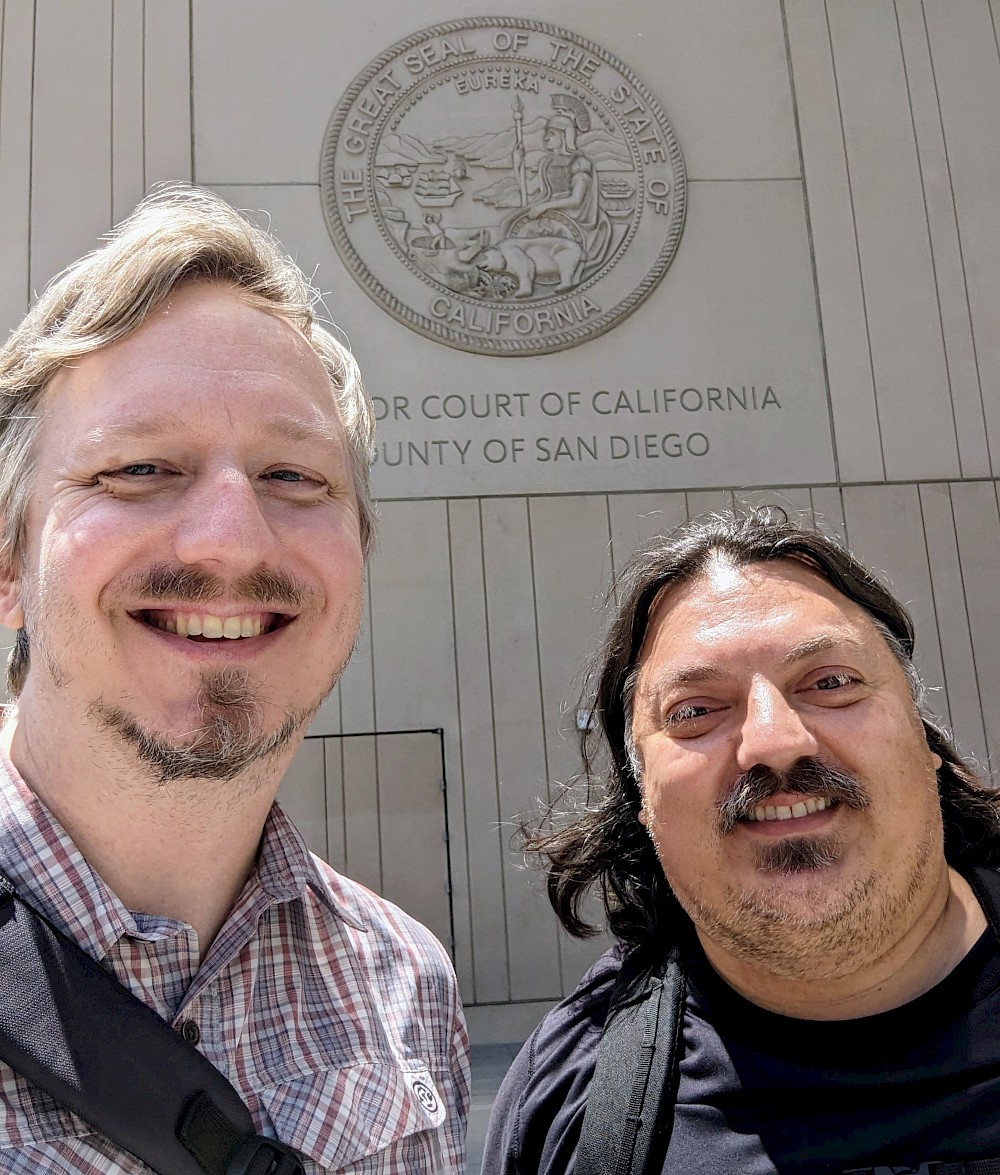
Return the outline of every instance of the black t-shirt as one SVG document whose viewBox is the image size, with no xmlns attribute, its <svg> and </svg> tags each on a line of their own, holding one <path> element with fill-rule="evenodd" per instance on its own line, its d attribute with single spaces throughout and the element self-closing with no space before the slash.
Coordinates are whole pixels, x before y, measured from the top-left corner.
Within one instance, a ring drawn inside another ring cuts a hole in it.
<svg viewBox="0 0 1000 1175">
<path fill-rule="evenodd" d="M 920 1168 L 920 1163 L 1000 1156 L 1000 947 L 988 931 L 962 961 L 938 986 L 903 1007 L 862 1019 L 828 1022 L 794 1019 L 767 1012 L 738 996 L 711 968 L 692 936 L 685 951 L 689 988 L 684 1017 L 684 1047 L 674 1126 L 663 1175 L 826 1175 L 875 1165 Z M 482 1175 L 564 1175 L 571 1172 L 605 1015 L 622 957 L 615 947 L 590 969 L 576 992 L 545 1017 L 514 1062 L 496 1100 L 485 1152 Z"/>
</svg>

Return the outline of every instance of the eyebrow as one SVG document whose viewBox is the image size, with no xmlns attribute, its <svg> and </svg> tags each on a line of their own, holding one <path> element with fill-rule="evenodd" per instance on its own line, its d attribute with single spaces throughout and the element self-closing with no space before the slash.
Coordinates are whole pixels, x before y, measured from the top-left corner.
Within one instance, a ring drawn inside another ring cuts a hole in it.
<svg viewBox="0 0 1000 1175">
<path fill-rule="evenodd" d="M 73 452 L 78 453 L 94 446 L 111 445 L 133 441 L 154 441 L 189 426 L 186 419 L 174 413 L 164 412 L 149 415 L 128 416 L 90 430 L 81 436 L 73 447 Z M 318 441 L 330 444 L 339 444 L 342 438 L 333 422 L 320 423 L 285 414 L 277 414 L 262 421 L 262 432 L 292 443 L 305 443 Z"/>
<path fill-rule="evenodd" d="M 655 707 L 662 696 L 671 690 L 682 686 L 695 685 L 707 682 L 723 682 L 735 680 L 733 674 L 717 666 L 707 664 L 686 666 L 679 669 L 664 671 L 651 681 L 647 690 L 642 691 L 649 705 Z"/>
<path fill-rule="evenodd" d="M 653 679 L 649 686 L 648 697 L 654 701 L 673 688 L 710 682 L 724 682 L 734 680 L 736 675 L 720 666 L 707 663 L 690 665 L 673 670 L 668 670 Z M 806 639 L 795 645 L 782 656 L 780 664 L 785 667 L 791 667 L 809 659 L 820 653 L 842 649 L 857 653 L 868 650 L 868 643 L 845 633 L 823 633 Z"/>
<path fill-rule="evenodd" d="M 807 639 L 794 646 L 781 658 L 782 666 L 792 666 L 810 658 L 819 653 L 843 649 L 856 653 L 868 650 L 868 643 L 856 637 L 843 633 L 834 634 L 824 633 Z"/>
</svg>

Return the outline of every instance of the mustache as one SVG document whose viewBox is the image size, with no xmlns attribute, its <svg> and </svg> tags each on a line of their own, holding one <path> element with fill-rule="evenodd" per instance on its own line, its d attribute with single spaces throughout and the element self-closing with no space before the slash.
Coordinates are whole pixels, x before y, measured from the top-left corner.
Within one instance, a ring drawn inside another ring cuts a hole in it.
<svg viewBox="0 0 1000 1175">
<path fill-rule="evenodd" d="M 759 764 L 737 778 L 730 791 L 718 805 L 718 828 L 722 834 L 728 833 L 741 821 L 749 819 L 756 807 L 782 792 L 806 796 L 830 798 L 856 810 L 866 808 L 871 801 L 868 791 L 855 777 L 810 757 L 803 757 L 784 773 Z"/>
<path fill-rule="evenodd" d="M 180 603 L 207 603 L 229 595 L 275 610 L 281 607 L 297 609 L 310 594 L 305 586 L 286 571 L 261 569 L 227 581 L 202 569 L 161 563 L 155 564 L 126 582 L 129 592 L 156 600 L 165 599 Z"/>
</svg>

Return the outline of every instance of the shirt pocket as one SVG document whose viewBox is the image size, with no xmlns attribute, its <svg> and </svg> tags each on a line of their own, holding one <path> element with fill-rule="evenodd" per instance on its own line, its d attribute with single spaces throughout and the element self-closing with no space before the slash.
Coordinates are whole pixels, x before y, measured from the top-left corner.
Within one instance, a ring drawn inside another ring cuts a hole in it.
<svg viewBox="0 0 1000 1175">
<path fill-rule="evenodd" d="M 365 1062 L 293 1079 L 257 1092 L 281 1140 L 328 1170 L 441 1172 L 439 1128 L 445 1122 L 446 1110 L 443 1098 L 427 1067 L 405 1067 L 388 1062 Z M 400 1151 L 400 1163 L 354 1166 L 393 1147 Z M 419 1160 L 425 1151 L 427 1162 Z"/>
</svg>

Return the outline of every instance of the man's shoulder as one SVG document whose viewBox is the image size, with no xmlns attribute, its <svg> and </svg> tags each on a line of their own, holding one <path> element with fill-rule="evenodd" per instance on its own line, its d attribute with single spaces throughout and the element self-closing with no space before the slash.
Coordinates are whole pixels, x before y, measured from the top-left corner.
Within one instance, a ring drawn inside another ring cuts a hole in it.
<svg viewBox="0 0 1000 1175">
<path fill-rule="evenodd" d="M 599 1037 L 603 1030 L 614 988 L 627 957 L 625 950 L 619 945 L 614 945 L 604 952 L 583 975 L 574 990 L 545 1015 L 535 1031 L 536 1049 L 550 1048 L 557 1041 L 566 1039 L 568 1033 L 575 1038 L 595 1034 Z"/>
<path fill-rule="evenodd" d="M 354 880 L 340 873 L 320 858 L 313 855 L 313 863 L 321 884 L 322 896 L 345 920 L 354 932 L 352 937 L 360 954 L 377 956 L 385 962 L 394 961 L 453 979 L 453 970 L 450 957 L 439 939 L 425 926 L 401 908 Z"/>
<path fill-rule="evenodd" d="M 494 1106 L 484 1154 L 483 1175 L 509 1175 L 514 1172 L 553 1172 L 571 1169 L 596 1060 L 596 1056 L 615 985 L 625 957 L 621 946 L 609 948 L 586 972 L 573 992 L 546 1014 L 518 1054 L 502 1084 Z"/>
</svg>

